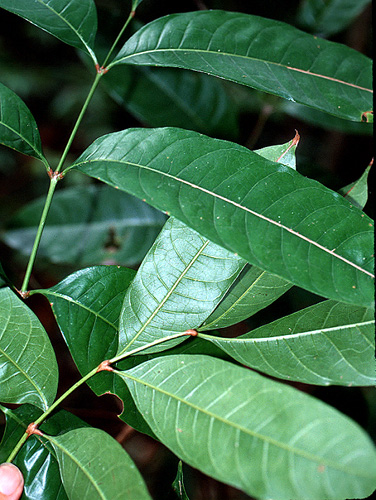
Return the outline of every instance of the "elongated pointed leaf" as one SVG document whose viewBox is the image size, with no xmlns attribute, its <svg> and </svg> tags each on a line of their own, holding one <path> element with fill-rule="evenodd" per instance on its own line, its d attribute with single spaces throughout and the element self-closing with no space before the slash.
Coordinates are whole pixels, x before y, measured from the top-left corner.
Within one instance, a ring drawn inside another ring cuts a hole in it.
<svg viewBox="0 0 376 500">
<path fill-rule="evenodd" d="M 4 85 L 0 83 L 0 144 L 7 146 L 27 155 L 40 159 L 48 168 L 48 164 L 43 154 L 41 145 L 41 141 L 36 123 L 30 111 L 21 99 L 12 91 Z"/>
<path fill-rule="evenodd" d="M 47 218 L 38 254 L 54 263 L 68 263 L 77 266 L 88 266 L 107 262 L 131 266 L 139 264 L 149 249 L 166 220 L 166 216 L 137 199 L 121 192 L 116 192 L 107 186 L 87 186 L 65 189 L 55 195 L 52 208 Z M 2 237 L 3 241 L 27 255 L 30 254 L 45 201 L 45 197 L 41 197 L 25 206 L 12 217 Z"/>
<path fill-rule="evenodd" d="M 144 199 L 153 206 L 168 212 L 212 241 L 223 246 L 251 263 L 324 297 L 368 307 L 373 306 L 373 224 L 369 218 L 339 195 L 315 181 L 305 178 L 290 168 L 267 160 L 241 146 L 183 130 L 182 129 L 132 129 L 108 135 L 96 140 L 72 166 L 87 174 Z"/>
<path fill-rule="evenodd" d="M 228 339 L 203 335 L 205 339 L 215 344 L 239 362 L 275 377 L 313 384 L 324 385 L 334 384 L 338 385 L 359 386 L 376 385 L 375 343 L 374 338 L 375 324 L 373 311 L 333 301 L 324 301 L 256 329 L 235 339 Z"/>
<path fill-rule="evenodd" d="M 309 491 L 309 500 L 365 498 L 376 488 L 376 450 L 370 439 L 359 426 L 328 406 L 292 388 L 265 378 L 251 371 L 220 360 L 202 356 L 167 356 L 144 363 L 129 371 L 117 373 L 126 381 L 139 409 L 160 440 L 185 462 L 222 481 L 231 484 L 257 498 L 272 498 L 276 500 L 288 500 L 292 498 L 306 498 Z"/>
<path fill-rule="evenodd" d="M 122 447 L 111 437 L 106 433 L 98 429 L 81 428 L 53 438 L 48 437 L 54 448 L 58 459 L 62 480 L 68 496 L 71 500 L 79 499 L 84 500 L 120 500 L 125 498 L 142 500 L 150 498 L 141 476 L 133 462 Z"/>
<path fill-rule="evenodd" d="M 126 65 L 119 65 L 107 74 L 103 82 L 110 95 L 120 104 L 133 114 L 142 122 L 152 127 L 165 126 L 171 126 L 184 128 L 219 137 L 234 138 L 238 137 L 238 110 L 234 105 L 229 95 L 225 90 L 221 81 L 204 74 L 185 71 L 175 68 L 159 68 L 137 67 Z"/>
<path fill-rule="evenodd" d="M 83 50 L 88 53 L 96 64 L 97 60 L 93 50 L 93 46 L 97 28 L 97 16 L 95 4 L 92 0 L 13 0 L 0 0 L 0 7 L 1 7 L 25 19 L 70 45 Z"/>
<path fill-rule="evenodd" d="M 372 0 L 304 0 L 301 4 L 298 16 L 298 21 L 302 26 L 310 31 L 318 33 L 325 36 L 330 36 L 346 28 L 364 9 Z"/>
<path fill-rule="evenodd" d="M 55 452 L 51 444 L 43 440 L 38 435 L 31 435 L 16 456 L 13 463 L 19 467 L 24 477 L 25 485 L 22 500 L 68 500 L 59 473 L 59 468 Z M 13 410 L 1 406 L 6 418 L 6 428 L 0 448 L 0 461 L 5 461 L 30 423 L 36 420 L 43 412 L 32 406 L 27 404 Z M 40 426 L 41 430 L 55 435 L 74 429 L 87 426 L 87 424 L 74 415 L 63 410 L 56 413 Z"/>
<path fill-rule="evenodd" d="M 45 411 L 52 402 L 56 396 L 58 377 L 58 369 L 54 352 L 46 332 L 36 316 L 9 288 L 2 288 L 0 294 L 0 401 L 6 403 L 31 403 Z"/>
<path fill-rule="evenodd" d="M 135 278 L 126 293 L 120 319 L 118 354 L 134 349 L 159 340 L 200 326 L 220 301 L 233 281 L 246 263 L 224 249 L 206 239 L 176 219 L 170 218 L 142 263 Z M 147 352 L 157 352 L 173 346 L 183 341 L 187 337 L 180 337 L 148 349 Z"/>
<path fill-rule="evenodd" d="M 240 13 L 217 11 L 202 11 L 189 13 L 175 14 L 158 19 L 141 29 L 127 41 L 111 65 L 122 64 L 149 65 L 178 67 L 199 71 L 220 77 L 292 100 L 349 120 L 361 121 L 363 113 L 372 110 L 372 77 L 371 60 L 359 53 L 345 46 L 313 37 L 289 25 L 276 21 Z"/>
</svg>

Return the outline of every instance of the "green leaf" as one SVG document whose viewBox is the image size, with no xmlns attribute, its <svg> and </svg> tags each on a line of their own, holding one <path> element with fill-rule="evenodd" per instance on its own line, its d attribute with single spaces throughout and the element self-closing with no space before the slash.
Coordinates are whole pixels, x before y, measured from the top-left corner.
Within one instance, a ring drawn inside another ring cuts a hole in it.
<svg viewBox="0 0 376 500">
<path fill-rule="evenodd" d="M 48 216 L 39 248 L 38 255 L 54 263 L 64 263 L 85 266 L 108 262 L 131 266 L 138 264 L 150 248 L 166 219 L 164 215 L 134 197 L 114 190 L 106 186 L 85 186 L 65 189 L 54 196 L 53 206 Z M 41 197 L 22 208 L 8 223 L 8 228 L 1 238 L 11 247 L 19 250 L 26 255 L 30 254 L 46 197 Z"/>
<path fill-rule="evenodd" d="M 289 167 L 269 161 L 241 146 L 183 130 L 166 128 L 162 129 L 132 129 L 104 136 L 96 140 L 72 166 L 89 175 L 146 200 L 151 205 L 168 212 L 212 241 L 230 250 L 249 262 L 312 292 L 332 299 L 373 308 L 373 224 L 369 218 L 339 195 L 313 180 L 307 179 Z"/>
<path fill-rule="evenodd" d="M 199 334 L 203 338 L 221 348 L 229 355 L 240 363 L 278 378 L 298 381 L 311 384 L 325 385 L 372 386 L 376 384 L 375 340 L 374 338 L 375 324 L 373 311 L 368 309 L 333 301 L 324 301 L 263 326 L 235 339 L 229 339 Z"/>
<path fill-rule="evenodd" d="M 48 169 L 48 163 L 43 154 L 42 149 L 40 136 L 38 130 L 37 125 L 30 111 L 21 99 L 12 91 L 4 85 L 0 83 L 0 143 L 22 153 L 36 158 L 42 161 Z"/>
<path fill-rule="evenodd" d="M 247 265 L 242 272 L 234 282 L 223 300 L 199 329 L 199 331 L 211 330 L 217 328 L 224 328 L 240 322 L 252 316 L 272 303 L 289 290 L 293 285 L 289 282 L 277 276 L 262 270 L 255 266 Z"/>
<path fill-rule="evenodd" d="M 158 68 L 136 67 L 125 65 L 119 65 L 107 74 L 103 82 L 107 90 L 117 103 L 122 105 L 142 122 L 152 127 L 165 126 L 171 126 L 194 130 L 205 134 L 234 138 L 238 137 L 238 111 L 223 86 L 222 81 L 201 73 L 195 73 L 174 68 Z"/>
<path fill-rule="evenodd" d="M 370 59 L 348 47 L 314 37 L 281 22 L 240 13 L 220 11 L 200 11 L 170 15 L 156 20 L 142 28 L 127 41 L 109 67 L 119 64 L 180 67 L 202 72 L 223 78 L 292 100 L 349 120 L 361 121 L 363 113 L 372 110 L 372 63 Z"/>
<path fill-rule="evenodd" d="M 301 3 L 298 15 L 298 22 L 305 28 L 313 32 L 319 33 L 323 36 L 329 36 L 339 32 L 346 28 L 364 9 L 372 0 L 305 0 Z"/>
<path fill-rule="evenodd" d="M 341 194 L 357 207 L 361 209 L 366 205 L 368 198 L 368 175 L 372 165 L 372 162 L 366 169 L 362 175 L 357 181 L 346 186 L 339 191 L 340 195 Z"/>
<path fill-rule="evenodd" d="M 166 356 L 145 363 L 125 372 L 117 372 L 126 382 L 139 409 L 159 439 L 183 461 L 220 481 L 230 484 L 257 498 L 272 498 L 276 500 L 303 498 L 312 500 L 362 498 L 369 496 L 376 487 L 376 450 L 370 439 L 358 425 L 329 406 L 301 392 L 263 377 L 247 369 L 233 365 L 224 361 L 203 356 Z"/>
<path fill-rule="evenodd" d="M 126 290 L 135 275 L 133 270 L 116 266 L 95 266 L 74 273 L 50 289 L 34 291 L 33 293 L 40 293 L 47 297 L 50 303 L 57 322 L 74 360 L 81 374 L 85 375 L 103 361 L 115 355 L 118 344 L 118 338 L 117 334 L 119 317 Z"/>
<path fill-rule="evenodd" d="M 59 468 L 54 449 L 49 443 L 44 441 L 38 435 L 31 435 L 19 452 L 13 462 L 23 473 L 25 484 L 22 500 L 68 500 L 59 474 Z M 30 405 L 25 404 L 14 410 L 2 407 L 6 420 L 6 427 L 0 449 L 0 455 L 1 461 L 6 460 L 12 450 L 30 423 L 36 420 L 41 415 L 41 411 Z M 63 410 L 48 418 L 40 428 L 45 432 L 57 434 L 81 427 L 87 426 L 87 424 L 75 416 Z"/>
<path fill-rule="evenodd" d="M 220 301 L 236 276 L 244 266 L 246 262 L 206 239 L 174 218 L 170 218 L 142 263 L 132 283 L 126 293 L 120 319 L 118 354 L 122 354 L 128 350 L 133 350 L 162 339 L 200 326 Z M 164 350 L 184 341 L 187 337 L 179 337 L 147 349 L 147 353 Z"/>
<path fill-rule="evenodd" d="M 135 499 L 139 500 L 150 499 L 147 489 L 138 470 L 123 448 L 110 436 L 102 430 L 89 428 L 80 428 L 56 437 L 45 436 L 51 443 L 55 450 L 59 464 L 60 472 L 65 489 L 70 500 L 97 500 Z"/>
<path fill-rule="evenodd" d="M 126 290 L 135 275 L 133 270 L 116 266 L 97 266 L 90 268 L 84 269 L 74 273 L 50 289 L 38 290 L 30 293 L 41 293 L 49 300 L 57 322 L 74 361 L 82 377 L 102 362 L 115 356 L 118 344 L 118 322 Z M 152 432 L 135 407 L 126 385 L 110 372 L 101 372 L 87 382 L 91 389 L 98 395 L 110 392 L 117 395 L 123 402 L 126 409 L 121 418 L 139 431 L 154 436 Z M 133 366 L 132 360 L 126 360 L 124 367 Z"/>
<path fill-rule="evenodd" d="M 262 270 L 254 266 L 247 265 L 242 272 L 233 283 L 225 297 L 218 306 L 200 328 L 200 331 L 226 327 L 237 323 L 251 316 L 260 310 L 266 307 L 276 300 L 285 293 L 292 287 L 291 283 L 279 277 Z M 286 165 L 296 170 L 296 164 L 295 151 L 300 138 L 297 132 L 294 139 L 285 144 L 266 147 L 255 152 L 261 156 L 272 161 Z"/>
<path fill-rule="evenodd" d="M 54 352 L 46 332 L 36 316 L 9 288 L 2 288 L 0 292 L 0 365 L 1 369 L 0 390 L 0 401 L 7 403 L 31 403 L 45 411 L 53 401 L 56 395 L 58 379 L 58 369 Z"/>
<path fill-rule="evenodd" d="M 16 0 L 0 0 L 0 7 L 5 9 L 27 20 L 66 43 L 74 47 L 85 51 L 90 55 L 95 64 L 97 64 L 97 60 L 93 50 L 94 41 L 97 28 L 97 14 L 95 4 L 92 0 Z"/>
<path fill-rule="evenodd" d="M 173 489 L 177 495 L 180 500 L 189 500 L 189 498 L 186 492 L 183 480 L 183 476 L 182 463 L 183 462 L 179 461 L 178 466 L 177 474 L 175 479 L 173 483 L 172 484 Z"/>
<path fill-rule="evenodd" d="M 314 126 L 322 128 L 326 130 L 336 130 L 343 133 L 354 135 L 364 135 L 368 136 L 373 134 L 373 127 L 372 123 L 364 121 L 359 122 L 355 122 L 340 118 L 333 115 L 329 115 L 319 110 L 303 105 L 288 101 L 284 101 L 279 110 L 291 116 Z"/>
</svg>

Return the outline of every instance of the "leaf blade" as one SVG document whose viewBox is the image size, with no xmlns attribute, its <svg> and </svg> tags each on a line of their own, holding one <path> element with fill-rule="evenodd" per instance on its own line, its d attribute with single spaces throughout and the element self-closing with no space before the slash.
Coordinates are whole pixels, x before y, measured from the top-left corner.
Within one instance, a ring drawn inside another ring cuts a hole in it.
<svg viewBox="0 0 376 500">
<path fill-rule="evenodd" d="M 94 63 L 97 64 L 97 60 L 93 48 L 94 41 L 97 28 L 97 17 L 96 8 L 93 0 L 71 0 L 68 2 L 65 0 L 35 0 L 31 2 L 28 0 L 17 0 L 17 6 L 13 0 L 0 0 L 0 7 L 1 7 L 25 19 L 58 38 L 64 42 L 88 53 L 91 57 Z"/>
<path fill-rule="evenodd" d="M 140 410 L 160 440 L 184 461 L 221 481 L 231 484 L 256 497 L 283 499 L 306 497 L 306 492 L 310 492 L 310 500 L 333 499 L 346 499 L 352 496 L 366 497 L 376 486 L 376 469 L 365 471 L 366 464 L 375 463 L 375 446 L 358 426 L 328 406 L 292 388 L 264 378 L 257 374 L 223 361 L 201 356 L 167 356 L 143 364 L 131 370 L 118 373 L 126 382 Z"/>
<path fill-rule="evenodd" d="M 214 75 L 304 104 L 353 121 L 361 121 L 363 113 L 372 110 L 371 60 L 347 47 L 323 39 L 318 40 L 284 23 L 245 14 L 220 11 L 202 11 L 167 16 L 151 23 L 140 30 L 128 40 L 110 66 L 118 64 L 133 64 L 181 67 Z"/>
<path fill-rule="evenodd" d="M 278 378 L 300 381 L 304 383 L 321 385 L 372 386 L 376 384 L 374 352 L 375 346 L 373 333 L 375 325 L 373 311 L 333 301 L 324 301 L 263 326 L 235 339 L 229 339 L 198 334 L 221 349 L 240 363 Z"/>
<path fill-rule="evenodd" d="M 102 430 L 90 428 L 75 429 L 55 438 L 44 436 L 53 444 L 58 460 L 63 483 L 69 498 L 95 499 L 102 500 L 110 499 L 135 498 L 142 500 L 151 499 L 139 472 L 130 458 L 121 445 Z"/>
<path fill-rule="evenodd" d="M 48 163 L 42 151 L 41 140 L 36 123 L 30 111 L 21 99 L 12 91 L 4 85 L 0 83 L 0 143 L 17 151 L 36 158 L 40 160 L 48 167 Z"/>
<path fill-rule="evenodd" d="M 118 355 L 123 354 L 126 350 L 139 348 L 154 341 L 198 327 L 214 309 L 245 263 L 242 259 L 237 258 L 222 248 L 212 243 L 174 218 L 169 218 L 153 246 L 139 268 L 135 278 L 126 293 L 120 319 Z M 164 350 L 184 341 L 187 337 L 180 337 L 148 349 L 147 353 Z M 165 266 L 167 260 L 170 266 Z"/>
<path fill-rule="evenodd" d="M 337 194 L 317 182 L 303 177 L 292 169 L 266 160 L 244 148 L 233 143 L 212 139 L 192 132 L 168 128 L 151 130 L 132 129 L 102 137 L 93 143 L 71 167 L 142 198 L 155 207 L 168 212 L 212 241 L 223 246 L 251 263 L 313 292 L 333 299 L 369 307 L 373 305 L 373 276 L 372 272 L 373 238 L 371 220 Z M 269 244 L 265 253 L 265 241 Z"/>
<path fill-rule="evenodd" d="M 58 369 L 54 352 L 46 332 L 33 312 L 8 288 L 1 288 L 0 293 L 0 349 L 1 369 L 0 400 L 5 403 L 31 403 L 45 411 L 52 402 L 56 396 L 58 379 Z"/>
</svg>

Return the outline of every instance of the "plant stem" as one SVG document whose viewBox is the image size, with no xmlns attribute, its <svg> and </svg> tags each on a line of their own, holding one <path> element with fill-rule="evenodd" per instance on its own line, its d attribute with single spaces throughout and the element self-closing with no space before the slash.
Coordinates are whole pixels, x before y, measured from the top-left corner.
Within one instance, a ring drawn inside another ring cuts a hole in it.
<svg viewBox="0 0 376 500">
<path fill-rule="evenodd" d="M 131 20 L 133 19 L 134 15 L 134 11 L 131 11 L 131 12 L 128 17 L 118 35 L 110 49 L 103 63 L 103 68 L 106 68 L 106 65 L 112 54 L 116 46 L 124 32 Z"/>
<path fill-rule="evenodd" d="M 47 417 L 52 412 L 56 409 L 58 405 L 76 389 L 100 371 L 101 364 L 96 367 L 88 373 L 72 386 L 45 411 L 34 423 L 36 427 L 43 422 Z M 141 346 L 131 351 L 115 357 L 110 360 L 108 364 L 112 364 L 125 358 L 154 346 L 168 341 L 169 340 L 185 336 L 190 336 L 191 334 L 186 332 L 182 332 L 170 336 L 159 339 L 144 346 Z M 26 432 L 25 432 L 12 451 L 7 460 L 7 462 L 11 462 L 15 457 L 18 452 L 30 435 Z"/>
<path fill-rule="evenodd" d="M 109 360 L 110 364 L 112 364 L 132 355 L 138 353 L 155 346 L 168 341 L 169 340 L 174 339 L 185 336 L 189 336 L 192 334 L 185 332 L 181 332 L 176 334 L 156 340 L 144 346 L 141 346 L 132 350 L 128 352 L 121 353 L 121 354 Z"/>
<path fill-rule="evenodd" d="M 96 367 L 72 386 L 59 398 L 34 422 L 36 426 L 43 422 L 50 413 L 67 397 L 77 388 L 84 383 L 90 378 L 97 373 L 97 367 Z M 15 457 L 18 452 L 26 440 L 28 439 L 29 435 L 25 432 L 15 447 L 12 451 L 7 460 L 7 462 L 11 462 Z"/>
<path fill-rule="evenodd" d="M 97 73 L 95 77 L 94 81 L 87 96 L 83 106 L 74 126 L 65 148 L 61 157 L 58 165 L 55 171 L 59 173 L 66 159 L 67 155 L 69 151 L 78 129 L 81 123 L 83 117 L 86 111 L 95 91 L 102 76 L 102 73 Z"/>
<path fill-rule="evenodd" d="M 48 213 L 51 205 L 53 195 L 58 181 L 58 177 L 51 177 L 50 184 L 48 192 L 42 214 L 40 220 L 33 246 L 27 267 L 21 290 L 24 294 L 27 290 L 32 270 L 41 238 L 45 224 Z"/>
</svg>

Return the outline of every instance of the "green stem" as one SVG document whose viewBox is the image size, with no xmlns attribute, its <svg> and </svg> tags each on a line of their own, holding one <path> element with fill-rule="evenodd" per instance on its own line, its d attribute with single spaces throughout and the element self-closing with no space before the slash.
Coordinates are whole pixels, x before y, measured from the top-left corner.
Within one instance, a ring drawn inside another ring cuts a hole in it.
<svg viewBox="0 0 376 500">
<path fill-rule="evenodd" d="M 118 35 L 108 53 L 103 63 L 103 68 L 106 68 L 107 63 L 111 56 L 114 50 L 125 30 L 132 19 L 133 19 L 134 15 L 134 11 L 132 11 L 129 15 Z"/>
<path fill-rule="evenodd" d="M 48 213 L 51 205 L 52 199 L 58 180 L 57 176 L 52 176 L 50 181 L 50 185 L 43 210 L 40 220 L 33 246 L 27 267 L 21 290 L 24 294 L 27 290 L 32 270 L 41 238 L 45 224 Z"/>
<path fill-rule="evenodd" d="M 185 336 L 191 336 L 191 333 L 181 332 L 176 334 L 156 340 L 144 346 L 141 346 L 132 350 L 128 352 L 124 352 L 119 355 L 112 358 L 109 361 L 110 364 L 113 364 L 125 358 L 138 353 L 155 346 L 168 341 L 174 339 Z"/>
<path fill-rule="evenodd" d="M 102 73 L 97 73 L 94 80 L 86 99 L 69 138 L 58 165 L 55 171 L 59 173 L 65 161 L 71 146 L 81 122 L 95 91 L 102 76 Z"/>
<path fill-rule="evenodd" d="M 97 373 L 105 369 L 100 370 L 101 364 L 92 370 L 72 386 L 45 411 L 34 423 L 36 427 L 43 422 L 51 412 L 55 410 L 60 403 L 76 389 Z M 108 361 L 108 365 L 112 364 L 125 358 L 154 346 L 168 341 L 169 340 L 185 336 L 189 336 L 191 334 L 184 332 L 182 332 L 171 336 L 162 338 L 123 354 L 115 357 Z M 6 462 L 11 462 L 15 457 L 22 446 L 28 438 L 29 434 L 25 432 L 9 456 Z"/>
<path fill-rule="evenodd" d="M 42 414 L 34 423 L 37 426 L 46 419 L 49 414 L 67 397 L 77 388 L 85 382 L 90 378 L 97 373 L 98 368 L 97 367 L 91 371 L 85 376 L 72 386 L 59 398 L 49 407 L 47 411 Z M 29 436 L 28 433 L 25 432 L 15 447 L 12 451 L 7 460 L 7 462 L 12 462 L 18 452 Z"/>
</svg>

